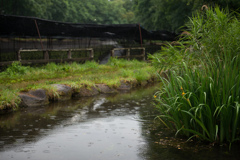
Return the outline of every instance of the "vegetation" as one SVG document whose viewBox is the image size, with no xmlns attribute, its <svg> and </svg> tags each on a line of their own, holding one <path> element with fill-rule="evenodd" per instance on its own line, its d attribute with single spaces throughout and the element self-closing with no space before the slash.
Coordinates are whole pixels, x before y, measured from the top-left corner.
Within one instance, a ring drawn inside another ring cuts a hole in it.
<svg viewBox="0 0 240 160">
<path fill-rule="evenodd" d="M 1 14 L 19 15 L 26 16 L 32 16 L 50 20 L 53 20 L 65 22 L 83 23 L 106 24 L 115 24 L 130 23 L 134 23 L 134 14 L 132 10 L 131 10 L 133 2 L 129 0 L 20 0 L 22 1 L 16 0 L 2 0 L 1 3 L 0 10 Z"/>
<path fill-rule="evenodd" d="M 163 88 L 155 95 L 157 107 L 161 113 L 158 117 L 168 128 L 175 129 L 177 134 L 185 135 L 190 139 L 194 138 L 205 141 L 221 143 L 238 141 L 240 137 L 240 72 L 239 68 L 240 60 L 239 54 L 240 48 L 239 40 L 240 30 L 239 14 L 240 0 L 170 0 L 166 1 L 152 0 L 93 0 L 89 1 L 71 0 L 2 0 L 3 5 L 1 5 L 0 10 L 2 14 L 8 14 L 30 16 L 34 16 L 46 19 L 67 22 L 83 23 L 106 24 L 139 23 L 148 29 L 155 30 L 164 29 L 172 31 L 176 31 L 186 23 L 189 30 L 188 34 L 184 37 L 174 46 L 170 44 L 164 48 L 161 52 L 149 57 L 152 59 L 153 63 L 160 72 L 169 69 L 169 77 L 165 79 L 161 77 L 163 84 Z M 146 63 L 135 61 L 129 62 L 122 60 L 111 59 L 107 65 L 99 65 L 95 62 L 88 62 L 82 65 L 76 63 L 59 65 L 51 63 L 42 67 L 28 67 L 22 66 L 18 63 L 14 63 L 6 70 L 0 74 L 0 88 L 1 92 L 0 101 L 0 110 L 12 105 L 16 106 L 19 103 L 18 92 L 33 89 L 44 88 L 54 92 L 53 89 L 49 88 L 50 84 L 58 83 L 67 84 L 76 88 L 86 84 L 90 86 L 96 83 L 105 83 L 114 87 L 119 84 L 120 80 L 130 81 L 135 80 L 140 82 L 148 79 L 156 71 L 153 67 Z M 230 11 L 221 9 L 227 7 Z M 198 10 L 204 5 L 201 11 Z M 193 15 L 194 14 L 193 18 L 187 19 Z"/>
<path fill-rule="evenodd" d="M 4 71 L 0 73 L 0 89 L 1 93 L 0 100 L 0 109 L 4 109 L 7 107 L 12 105 L 16 107 L 20 100 L 18 96 L 19 92 L 24 91 L 32 90 L 41 88 L 46 90 L 54 95 L 55 91 L 51 84 L 65 84 L 77 89 L 84 85 L 88 86 L 92 86 L 98 83 L 103 83 L 108 85 L 112 87 L 116 87 L 120 85 L 120 81 L 136 81 L 140 82 L 145 81 L 149 79 L 155 75 L 156 69 L 148 63 L 135 60 L 129 61 L 122 59 L 116 59 L 112 58 L 106 65 L 100 65 L 93 61 L 89 61 L 84 64 L 73 63 L 71 64 L 66 63 L 64 64 L 60 64 L 50 63 L 44 66 L 39 67 L 35 67 L 23 66 L 19 63 L 15 62 Z"/>
<path fill-rule="evenodd" d="M 189 21 L 188 17 L 192 17 L 192 14 L 199 11 L 203 5 L 212 6 L 220 5 L 223 8 L 229 7 L 230 10 L 238 11 L 236 10 L 240 8 L 240 1 L 236 0 L 168 0 L 164 1 L 156 0 L 134 0 L 135 17 L 139 23 L 148 29 L 155 30 L 160 30 L 158 29 L 173 31 L 178 31 L 180 27 L 184 26 Z"/>
<path fill-rule="evenodd" d="M 162 78 L 163 84 L 163 88 L 155 95 L 157 108 L 162 112 L 158 117 L 167 127 L 176 130 L 176 134 L 186 135 L 190 139 L 194 138 L 205 141 L 221 143 L 231 143 L 239 140 L 240 136 L 240 72 L 239 68 L 240 60 L 240 43 L 239 39 L 240 31 L 240 22 L 237 17 L 230 13 L 226 10 L 222 10 L 217 7 L 214 9 L 209 9 L 204 13 L 198 13 L 190 19 L 191 23 L 189 27 L 191 28 L 187 37 L 182 39 L 177 47 L 170 46 L 164 49 L 164 53 L 170 51 L 167 59 L 165 54 L 157 54 L 151 57 L 156 65 L 164 69 L 168 65 L 170 71 L 169 80 Z M 171 60 L 177 59 L 175 65 Z"/>
<path fill-rule="evenodd" d="M 228 7 L 230 10 L 237 11 L 240 7 L 240 0 L 169 0 L 165 1 L 155 0 L 20 0 L 1 0 L 0 13 L 2 14 L 15 15 L 28 16 L 32 16 L 50 20 L 53 20 L 65 22 L 82 23 L 105 24 L 139 23 L 147 29 L 152 30 L 159 30 L 178 31 L 180 27 L 181 27 L 188 22 L 188 17 L 190 17 L 204 5 L 210 6 L 214 6 L 218 5 L 224 8 Z"/>
</svg>

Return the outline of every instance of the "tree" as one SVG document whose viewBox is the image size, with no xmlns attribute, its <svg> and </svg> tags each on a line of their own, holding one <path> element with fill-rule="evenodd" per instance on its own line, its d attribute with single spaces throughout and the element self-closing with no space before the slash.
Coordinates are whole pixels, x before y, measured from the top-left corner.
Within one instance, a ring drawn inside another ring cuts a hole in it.
<svg viewBox="0 0 240 160">
<path fill-rule="evenodd" d="M 222 8 L 226 8 L 227 6 L 230 10 L 237 11 L 240 7 L 240 1 L 238 0 L 160 0 L 133 0 L 134 2 L 134 7 L 135 15 L 138 21 L 144 26 L 148 29 L 153 30 L 161 30 L 163 29 L 171 31 L 178 31 L 180 27 L 184 25 L 195 12 L 200 10 L 203 5 L 207 5 L 209 7 L 214 7 L 218 5 Z"/>
<path fill-rule="evenodd" d="M 134 6 L 136 18 L 138 22 L 144 26 L 149 29 L 153 29 L 152 26 L 153 26 L 152 21 L 153 23 L 153 15 L 155 15 L 155 8 L 152 2 L 152 0 L 134 0 Z"/>
<path fill-rule="evenodd" d="M 22 1 L 16 0 L 1 0 L 1 4 L 0 11 L 1 9 L 1 14 L 17 15 L 28 16 L 36 16 L 42 18 L 44 18 L 48 16 L 47 11 L 46 13 L 47 7 L 47 6 L 51 4 L 51 1 L 45 0 L 20 0 Z"/>
<path fill-rule="evenodd" d="M 134 12 L 131 10 L 133 3 L 131 0 L 110 0 L 112 1 L 106 0 L 20 0 L 0 0 L 1 4 L 0 10 L 2 14 L 15 15 L 28 16 L 32 16 L 46 19 L 59 21 L 66 22 L 83 23 L 106 24 L 117 24 L 134 22 Z"/>
<path fill-rule="evenodd" d="M 122 15 L 123 19 L 127 22 L 126 23 L 130 24 L 137 23 L 137 22 L 134 11 L 134 4 L 133 0 L 125 0 L 123 4 L 123 9 L 124 7 L 125 11 Z"/>
</svg>

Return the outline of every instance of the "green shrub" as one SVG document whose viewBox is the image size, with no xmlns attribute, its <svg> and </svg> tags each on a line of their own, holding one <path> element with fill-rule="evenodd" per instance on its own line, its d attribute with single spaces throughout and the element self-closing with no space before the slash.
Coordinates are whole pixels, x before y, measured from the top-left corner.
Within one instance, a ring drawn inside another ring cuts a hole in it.
<svg viewBox="0 0 240 160">
<path fill-rule="evenodd" d="M 29 67 L 22 66 L 20 62 L 16 61 L 17 62 L 13 62 L 2 74 L 6 74 L 11 76 L 24 74 L 28 71 Z"/>
</svg>

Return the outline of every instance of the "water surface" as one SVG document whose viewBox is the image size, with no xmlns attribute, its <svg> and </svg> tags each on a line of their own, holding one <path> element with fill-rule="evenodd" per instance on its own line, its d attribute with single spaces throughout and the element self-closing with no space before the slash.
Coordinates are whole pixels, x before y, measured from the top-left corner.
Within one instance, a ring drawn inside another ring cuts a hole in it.
<svg viewBox="0 0 240 160">
<path fill-rule="evenodd" d="M 57 102 L 47 106 L 26 108 L 18 112 L 0 116 L 0 160 L 27 160 L 25 159 L 36 160 L 54 159 L 61 160 L 133 160 L 182 159 L 237 159 L 238 150 L 236 146 L 230 153 L 225 147 L 210 147 L 207 145 L 187 143 L 184 139 L 174 138 L 173 134 L 167 130 L 161 127 L 156 127 L 157 121 L 153 121 L 156 115 L 156 111 L 153 105 L 153 95 L 156 90 L 156 86 L 154 87 L 142 88 L 135 91 L 113 95 L 105 95 L 62 102 Z"/>
</svg>

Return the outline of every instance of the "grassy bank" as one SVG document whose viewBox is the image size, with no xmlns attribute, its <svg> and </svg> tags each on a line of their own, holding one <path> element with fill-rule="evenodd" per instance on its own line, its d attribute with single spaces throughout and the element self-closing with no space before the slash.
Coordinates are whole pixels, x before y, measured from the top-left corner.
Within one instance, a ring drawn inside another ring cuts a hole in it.
<svg viewBox="0 0 240 160">
<path fill-rule="evenodd" d="M 147 80 L 154 76 L 157 70 L 148 63 L 135 60 L 129 61 L 121 59 L 111 59 L 106 65 L 100 65 L 95 62 L 87 62 L 84 64 L 79 64 L 75 63 L 69 64 L 59 64 L 59 65 L 52 63 L 39 67 L 35 67 L 23 66 L 16 62 L 9 66 L 5 71 L 0 73 L 0 89 L 1 93 L 0 100 L 0 109 L 4 109 L 13 107 L 17 107 L 20 102 L 20 98 L 18 96 L 19 92 L 38 89 L 46 89 L 50 93 L 55 93 L 55 88 L 51 87 L 51 84 L 64 84 L 77 89 L 84 85 L 90 86 L 101 83 L 106 84 L 111 87 L 115 87 L 119 86 L 121 81 L 138 81 L 139 83 Z"/>
<path fill-rule="evenodd" d="M 188 36 L 179 41 L 179 45 L 176 47 L 170 45 L 161 53 L 152 56 L 153 61 L 158 68 L 163 69 L 167 67 L 171 69 L 169 80 L 163 79 L 163 87 L 156 94 L 156 106 L 160 112 L 158 118 L 162 121 L 164 125 L 176 131 L 176 135 L 180 134 L 192 139 L 217 143 L 230 143 L 230 147 L 233 142 L 239 141 L 240 137 L 240 59 L 240 43 L 239 39 L 240 31 L 240 22 L 238 18 L 225 11 L 216 8 L 207 10 L 198 14 L 191 19 L 190 30 Z"/>
</svg>

